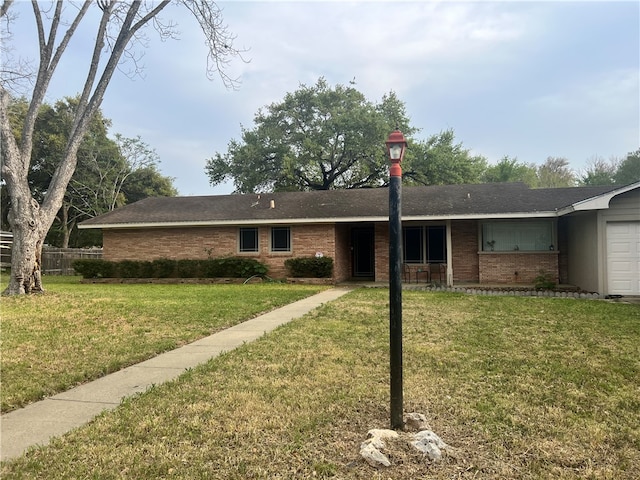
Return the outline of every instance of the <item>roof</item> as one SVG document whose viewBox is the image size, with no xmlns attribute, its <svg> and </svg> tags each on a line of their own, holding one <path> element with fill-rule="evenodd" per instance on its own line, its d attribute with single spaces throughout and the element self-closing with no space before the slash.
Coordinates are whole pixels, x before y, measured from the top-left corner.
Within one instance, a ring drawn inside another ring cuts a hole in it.
<svg viewBox="0 0 640 480">
<path fill-rule="evenodd" d="M 258 224 L 326 223 L 364 221 L 388 221 L 388 188 L 365 188 L 361 189 L 203 196 L 169 197 L 150 197 L 81 223 L 79 228 L 133 228 L 175 226 L 253 225 Z M 522 183 L 497 183 L 493 184 L 447 185 L 404 187 L 402 191 L 402 220 L 430 220 L 478 218 L 556 217 L 560 211 L 580 202 L 616 191 L 617 187 L 584 187 L 541 189 L 531 189 Z"/>
</svg>

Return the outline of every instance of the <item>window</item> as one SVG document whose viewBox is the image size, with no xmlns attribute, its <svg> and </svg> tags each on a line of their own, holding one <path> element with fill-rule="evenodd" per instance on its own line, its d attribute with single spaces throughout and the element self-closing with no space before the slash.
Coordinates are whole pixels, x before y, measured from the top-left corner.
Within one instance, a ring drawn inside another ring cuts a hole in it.
<svg viewBox="0 0 640 480">
<path fill-rule="evenodd" d="M 254 227 L 249 227 L 245 228 L 240 228 L 239 235 L 239 252 L 258 252 L 258 229 Z"/>
<path fill-rule="evenodd" d="M 404 263 L 424 263 L 424 250 L 423 246 L 424 242 L 423 237 L 423 227 L 405 227 L 403 232 L 404 244 Z"/>
<path fill-rule="evenodd" d="M 446 230 L 445 226 L 413 226 L 403 228 L 403 236 L 404 242 L 403 247 L 404 263 L 446 263 Z"/>
<path fill-rule="evenodd" d="M 291 252 L 291 242 L 290 227 L 272 227 L 271 232 L 271 252 Z"/>
<path fill-rule="evenodd" d="M 482 226 L 482 251 L 542 251 L 555 249 L 554 232 L 554 222 L 551 220 L 535 220 L 531 221 L 505 221 L 485 222 Z"/>
</svg>

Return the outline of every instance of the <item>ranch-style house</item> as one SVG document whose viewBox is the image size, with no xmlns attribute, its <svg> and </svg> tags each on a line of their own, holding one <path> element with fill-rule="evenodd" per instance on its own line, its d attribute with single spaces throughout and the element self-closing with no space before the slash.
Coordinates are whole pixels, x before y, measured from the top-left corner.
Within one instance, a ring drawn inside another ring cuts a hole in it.
<svg viewBox="0 0 640 480">
<path fill-rule="evenodd" d="M 403 187 L 402 195 L 404 282 L 439 282 L 446 285 L 479 284 L 531 285 L 542 273 L 555 281 L 604 295 L 640 295 L 640 182 L 625 186 L 583 187 L 544 189 L 531 189 L 519 183 Z M 80 229 L 102 229 L 105 260 L 195 259 L 224 256 L 245 256 L 258 259 L 268 265 L 271 278 L 286 278 L 285 260 L 293 257 L 328 256 L 334 259 L 333 282 L 354 281 L 388 281 L 388 188 L 364 189 L 148 198 L 81 223 Z"/>
</svg>

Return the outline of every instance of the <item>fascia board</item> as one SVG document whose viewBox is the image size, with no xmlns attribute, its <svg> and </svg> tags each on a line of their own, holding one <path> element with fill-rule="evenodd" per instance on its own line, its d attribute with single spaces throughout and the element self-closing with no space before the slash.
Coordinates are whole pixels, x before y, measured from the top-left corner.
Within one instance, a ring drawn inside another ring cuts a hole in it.
<svg viewBox="0 0 640 480">
<path fill-rule="evenodd" d="M 388 217 L 355 217 L 351 218 L 311 218 L 307 219 L 303 218 L 289 219 L 254 219 L 232 220 L 210 221 L 160 222 L 151 222 L 102 224 L 78 225 L 78 229 L 105 229 L 158 228 L 195 227 L 237 226 L 273 225 L 276 224 L 291 225 L 296 224 L 325 224 L 349 222 L 376 221 L 388 221 Z"/>
<path fill-rule="evenodd" d="M 497 219 L 514 219 L 537 218 L 554 218 L 557 216 L 557 212 L 553 211 L 545 211 L 543 212 L 530 212 L 524 213 L 520 212 L 508 213 L 492 213 L 480 214 L 458 215 L 425 216 L 402 216 L 402 221 L 415 221 L 420 220 L 425 221 L 462 220 L 474 220 Z"/>
<path fill-rule="evenodd" d="M 130 229 L 153 228 L 200 227 L 235 226 L 276 225 L 313 224 L 379 222 L 388 222 L 388 216 L 373 216 L 371 217 L 311 218 L 283 219 L 255 219 L 187 222 L 152 222 L 105 224 L 78 225 L 78 229 Z M 556 212 L 541 212 L 515 213 L 485 214 L 459 215 L 430 215 L 402 216 L 402 221 L 431 221 L 454 220 L 491 219 L 536 218 L 556 217 Z"/>
</svg>

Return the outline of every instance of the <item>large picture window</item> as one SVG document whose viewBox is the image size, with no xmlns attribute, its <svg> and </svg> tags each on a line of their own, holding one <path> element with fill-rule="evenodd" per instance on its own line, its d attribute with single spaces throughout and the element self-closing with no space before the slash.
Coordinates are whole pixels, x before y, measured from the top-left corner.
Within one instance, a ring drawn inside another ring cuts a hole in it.
<svg viewBox="0 0 640 480">
<path fill-rule="evenodd" d="M 403 254 L 405 263 L 446 263 L 446 230 L 445 226 L 412 226 L 403 228 Z"/>
<path fill-rule="evenodd" d="M 239 235 L 239 252 L 258 252 L 258 228 L 252 227 L 244 227 L 240 228 Z"/>
<path fill-rule="evenodd" d="M 532 220 L 530 221 L 505 221 L 485 222 L 482 226 L 482 251 L 542 251 L 555 249 L 554 230 L 554 224 L 553 220 Z"/>
<path fill-rule="evenodd" d="M 271 252 L 291 252 L 291 236 L 290 227 L 273 227 L 271 230 Z"/>
</svg>

